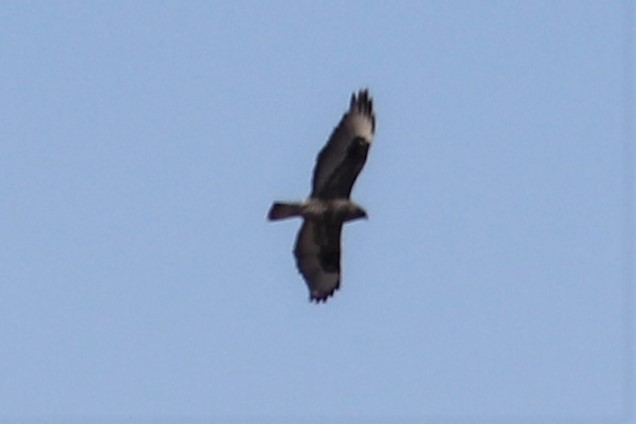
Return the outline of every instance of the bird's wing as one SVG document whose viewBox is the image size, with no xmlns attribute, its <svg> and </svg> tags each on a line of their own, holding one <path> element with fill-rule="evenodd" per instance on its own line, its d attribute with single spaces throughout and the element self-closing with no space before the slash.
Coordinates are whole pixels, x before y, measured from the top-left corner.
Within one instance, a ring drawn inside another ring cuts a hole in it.
<svg viewBox="0 0 636 424">
<path fill-rule="evenodd" d="M 352 94 L 349 111 L 343 117 L 332 133 L 327 143 L 320 152 L 317 158 L 313 176 L 311 197 L 327 199 L 338 198 L 349 198 L 354 182 L 365 164 L 369 148 L 375 132 L 375 115 L 373 109 L 373 102 L 367 90 L 361 90 L 356 94 Z"/>
<path fill-rule="evenodd" d="M 326 301 L 340 287 L 340 267 L 341 237 L 342 223 L 338 224 L 327 223 L 320 221 L 307 220 L 302 225 L 297 237 L 294 253 L 298 270 L 303 276 L 309 289 L 311 301 L 322 302 Z"/>
</svg>

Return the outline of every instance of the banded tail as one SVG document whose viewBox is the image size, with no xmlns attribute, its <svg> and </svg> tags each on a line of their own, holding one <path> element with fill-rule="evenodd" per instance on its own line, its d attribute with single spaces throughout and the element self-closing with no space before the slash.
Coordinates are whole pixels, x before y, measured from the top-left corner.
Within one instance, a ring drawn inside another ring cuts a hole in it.
<svg viewBox="0 0 636 424">
<path fill-rule="evenodd" d="M 292 203 L 274 202 L 268 213 L 268 219 L 271 221 L 280 220 L 294 217 L 298 216 L 302 216 L 302 208 L 300 203 Z"/>
</svg>

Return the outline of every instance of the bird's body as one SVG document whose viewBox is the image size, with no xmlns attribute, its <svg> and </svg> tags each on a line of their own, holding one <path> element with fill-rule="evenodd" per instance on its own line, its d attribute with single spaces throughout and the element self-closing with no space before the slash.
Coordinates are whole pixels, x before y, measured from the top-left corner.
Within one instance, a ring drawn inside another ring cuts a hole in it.
<svg viewBox="0 0 636 424">
<path fill-rule="evenodd" d="M 357 177 L 365 163 L 375 130 L 375 118 L 372 100 L 367 90 L 361 90 L 356 94 L 352 95 L 349 109 L 331 135 L 327 143 L 318 155 L 313 175 L 311 196 L 303 203 L 274 202 L 267 217 L 272 221 L 294 217 L 302 217 L 304 221 L 298 234 L 294 250 L 298 270 L 304 277 L 310 292 L 310 301 L 325 302 L 340 286 L 341 231 L 344 223 L 367 217 L 366 210 L 349 200 L 352 189 Z"/>
<path fill-rule="evenodd" d="M 268 219 L 273 220 L 278 220 L 296 217 L 301 217 L 316 221 L 323 220 L 335 223 L 342 223 L 362 218 L 366 218 L 366 211 L 358 205 L 346 199 L 329 199 L 309 198 L 305 202 L 299 203 L 291 203 L 275 202 L 272 206 L 268 215 Z"/>
</svg>

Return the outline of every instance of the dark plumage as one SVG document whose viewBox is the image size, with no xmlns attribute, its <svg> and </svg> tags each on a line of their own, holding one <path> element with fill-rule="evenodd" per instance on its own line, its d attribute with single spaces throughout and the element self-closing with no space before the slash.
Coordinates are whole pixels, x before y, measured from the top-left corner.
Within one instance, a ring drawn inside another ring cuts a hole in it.
<svg viewBox="0 0 636 424">
<path fill-rule="evenodd" d="M 298 270 L 303 276 L 309 289 L 311 301 L 324 302 L 340 287 L 341 228 L 345 222 L 368 217 L 363 208 L 349 200 L 353 186 L 365 163 L 375 130 L 375 117 L 372 99 L 367 90 L 361 90 L 357 93 L 352 94 L 349 109 L 331 135 L 327 143 L 318 155 L 313 174 L 311 195 L 305 202 L 299 203 L 274 202 L 268 214 L 268 220 L 278 220 L 293 217 L 302 217 L 304 221 L 297 236 L 294 253 Z"/>
</svg>

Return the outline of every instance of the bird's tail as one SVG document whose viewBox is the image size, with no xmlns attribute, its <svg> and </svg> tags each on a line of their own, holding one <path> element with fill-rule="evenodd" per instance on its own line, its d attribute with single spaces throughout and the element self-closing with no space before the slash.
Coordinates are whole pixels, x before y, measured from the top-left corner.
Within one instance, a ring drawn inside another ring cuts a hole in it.
<svg viewBox="0 0 636 424">
<path fill-rule="evenodd" d="M 285 219 L 302 215 L 302 209 L 300 203 L 292 203 L 274 202 L 271 207 L 268 214 L 268 219 L 272 221 Z"/>
</svg>

